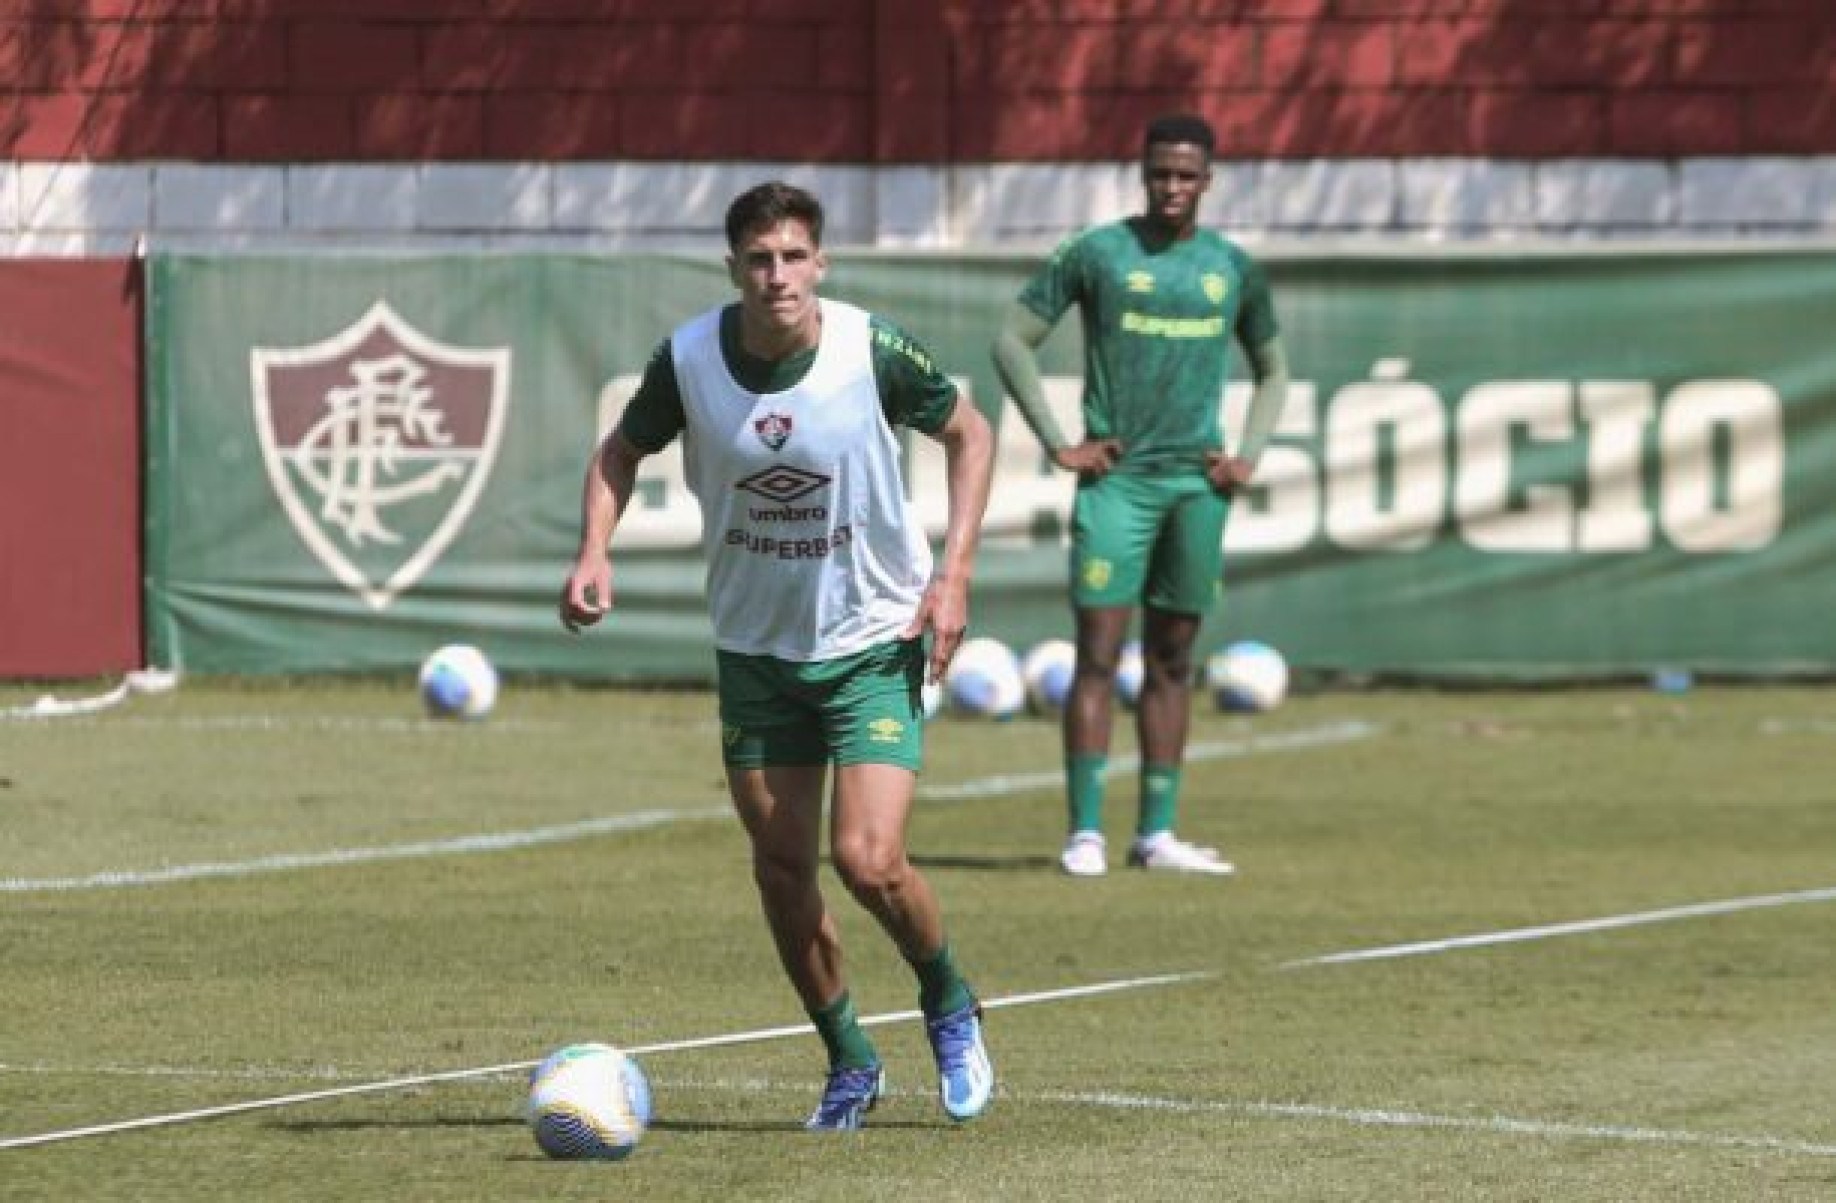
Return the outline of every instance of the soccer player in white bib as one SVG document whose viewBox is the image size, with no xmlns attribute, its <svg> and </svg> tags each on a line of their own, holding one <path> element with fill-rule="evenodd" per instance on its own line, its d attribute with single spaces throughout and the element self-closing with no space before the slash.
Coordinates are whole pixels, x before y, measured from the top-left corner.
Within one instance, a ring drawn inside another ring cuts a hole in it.
<svg viewBox="0 0 1836 1203">
<path fill-rule="evenodd" d="M 881 1061 L 847 990 L 837 928 L 818 887 L 823 795 L 833 766 L 829 843 L 833 866 L 853 897 L 875 917 L 914 970 L 945 1111 L 953 1120 L 973 1119 L 991 1100 L 995 1077 L 982 1037 L 980 1007 L 958 968 L 935 894 L 906 853 L 906 829 L 922 754 L 924 681 L 940 679 L 966 630 L 970 577 L 991 475 L 993 438 L 988 424 L 912 337 L 881 317 L 816 295 L 826 269 L 820 202 L 804 190 L 774 181 L 741 193 L 727 212 L 728 268 L 740 300 L 683 322 L 654 353 L 635 396 L 588 464 L 579 552 L 560 599 L 560 620 L 572 631 L 597 622 L 616 601 L 608 546 L 632 494 L 640 461 L 681 437 L 688 483 L 703 510 L 708 600 L 715 636 L 723 756 L 730 794 L 751 841 L 754 877 L 781 962 L 826 1047 L 830 1069 L 809 1129 L 855 1129 L 886 1088 Z M 936 563 L 901 479 L 898 425 L 938 439 L 947 459 L 948 523 Z"/>
</svg>

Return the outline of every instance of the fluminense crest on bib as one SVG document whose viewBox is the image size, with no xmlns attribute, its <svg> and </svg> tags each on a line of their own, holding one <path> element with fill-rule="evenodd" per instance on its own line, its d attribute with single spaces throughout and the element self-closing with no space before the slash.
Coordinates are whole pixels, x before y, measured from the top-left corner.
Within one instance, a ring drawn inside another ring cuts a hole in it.
<svg viewBox="0 0 1836 1203">
<path fill-rule="evenodd" d="M 790 438 L 793 426 L 792 416 L 785 413 L 768 413 L 754 420 L 753 424 L 755 431 L 763 443 L 774 452 L 780 450 Z"/>
<path fill-rule="evenodd" d="M 264 462 L 273 488 L 295 530 L 326 569 L 374 610 L 384 609 L 439 559 L 468 519 L 487 481 L 501 441 L 508 409 L 511 356 L 509 347 L 471 348 L 444 344 L 416 330 L 380 299 L 352 325 L 322 341 L 297 348 L 254 347 L 250 352 L 254 414 Z"/>
</svg>

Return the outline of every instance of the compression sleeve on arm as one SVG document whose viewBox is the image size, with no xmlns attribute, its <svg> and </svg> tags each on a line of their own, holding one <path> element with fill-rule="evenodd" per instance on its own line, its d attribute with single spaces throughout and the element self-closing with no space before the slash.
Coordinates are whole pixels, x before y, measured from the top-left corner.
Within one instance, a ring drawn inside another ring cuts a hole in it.
<svg viewBox="0 0 1836 1203">
<path fill-rule="evenodd" d="M 1007 312 L 992 348 L 997 373 L 1022 416 L 1049 453 L 1058 451 L 1068 445 L 1048 407 L 1035 353 L 1050 333 L 1051 325 L 1025 306 L 1015 302 Z"/>
<path fill-rule="evenodd" d="M 1255 347 L 1246 349 L 1255 382 L 1242 437 L 1236 456 L 1253 464 L 1258 460 L 1275 426 L 1286 398 L 1290 377 L 1284 348 L 1278 335 Z"/>
</svg>

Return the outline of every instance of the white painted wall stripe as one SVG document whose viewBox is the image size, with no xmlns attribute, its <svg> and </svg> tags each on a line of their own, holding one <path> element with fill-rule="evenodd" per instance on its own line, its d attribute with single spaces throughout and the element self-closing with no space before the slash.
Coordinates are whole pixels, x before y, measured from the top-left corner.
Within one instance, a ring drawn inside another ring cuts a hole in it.
<svg viewBox="0 0 1836 1203">
<path fill-rule="evenodd" d="M 1079 227 L 1120 217 L 1140 206 L 1135 163 L 967 163 L 874 168 L 843 164 L 601 161 L 467 164 L 371 163 L 175 166 L 168 162 L 0 162 L 0 255 L 127 253 L 144 239 L 159 250 L 507 249 L 597 251 L 623 247 L 719 249 L 723 199 L 762 178 L 784 174 L 818 191 L 829 208 L 831 244 L 934 249 L 1027 245 L 1043 250 Z M 1289 239 L 1303 251 L 1323 238 L 1381 240 L 1429 253 L 1449 242 L 1637 245 L 1655 240 L 1827 239 L 1836 234 L 1836 156 L 1687 157 L 1660 161 L 1584 157 L 1528 163 L 1473 157 L 1224 162 L 1208 218 L 1255 246 Z"/>
<path fill-rule="evenodd" d="M 1281 969 L 1350 963 L 1435 954 L 1455 950 L 1517 943 L 1695 918 L 1724 915 L 1743 911 L 1836 900 L 1836 886 L 1792 892 L 1743 897 L 1552 924 L 1340 952 L 1286 962 Z"/>
</svg>

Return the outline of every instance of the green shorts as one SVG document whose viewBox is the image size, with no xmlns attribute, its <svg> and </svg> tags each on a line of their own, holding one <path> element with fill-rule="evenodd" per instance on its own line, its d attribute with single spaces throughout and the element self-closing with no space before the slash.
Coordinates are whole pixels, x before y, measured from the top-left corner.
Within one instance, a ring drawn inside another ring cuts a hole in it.
<svg viewBox="0 0 1836 1203">
<path fill-rule="evenodd" d="M 852 655 L 825 661 L 795 662 L 768 656 L 717 652 L 717 676 L 724 764 L 732 768 L 833 764 L 888 763 L 917 771 L 922 761 L 924 719 L 922 697 L 925 656 L 923 640 L 896 640 Z"/>
<path fill-rule="evenodd" d="M 1111 473 L 1096 481 L 1079 484 L 1073 509 L 1071 555 L 1071 596 L 1078 608 L 1150 606 L 1174 613 L 1205 614 L 1221 597 L 1223 565 L 1222 540 L 1229 503 L 1201 474 L 1168 477 Z"/>
</svg>

